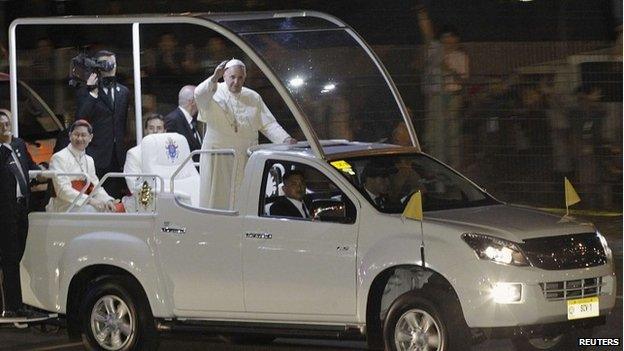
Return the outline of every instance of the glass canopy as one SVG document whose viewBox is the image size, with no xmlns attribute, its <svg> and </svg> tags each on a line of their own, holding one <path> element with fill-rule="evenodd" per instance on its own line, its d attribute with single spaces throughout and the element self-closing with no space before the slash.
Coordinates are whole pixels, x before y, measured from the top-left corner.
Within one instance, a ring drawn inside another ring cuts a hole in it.
<svg viewBox="0 0 624 351">
<path fill-rule="evenodd" d="M 275 18 L 225 20 L 217 21 L 222 25 L 233 31 L 255 50 L 269 66 L 287 89 L 307 119 L 309 125 L 319 139 L 344 139 L 356 141 L 395 143 L 392 137 L 394 129 L 407 127 L 400 108 L 401 102 L 399 97 L 393 94 L 394 85 L 386 79 L 382 67 L 377 65 L 372 54 L 368 52 L 366 46 L 351 29 L 339 23 L 316 17 L 279 17 Z"/>
</svg>

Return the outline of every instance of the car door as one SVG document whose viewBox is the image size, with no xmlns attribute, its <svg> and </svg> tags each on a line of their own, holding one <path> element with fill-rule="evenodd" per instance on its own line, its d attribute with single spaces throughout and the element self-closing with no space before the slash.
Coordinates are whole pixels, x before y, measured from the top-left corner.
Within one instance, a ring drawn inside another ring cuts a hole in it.
<svg viewBox="0 0 624 351">
<path fill-rule="evenodd" d="M 255 194 L 257 206 L 244 217 L 243 262 L 244 298 L 247 312 L 307 315 L 311 318 L 316 315 L 329 320 L 328 316 L 350 316 L 355 314 L 357 221 L 356 211 L 352 200 L 329 178 L 316 168 L 305 164 L 280 160 L 268 160 L 265 165 L 262 179 L 250 187 Z M 301 169 L 307 179 L 306 202 L 331 198 L 344 199 L 350 210 L 350 218 L 345 220 L 332 220 L 326 221 L 269 215 L 270 199 L 280 195 L 283 191 L 278 172 L 290 169 Z M 272 192 L 270 182 L 275 181 Z"/>
<path fill-rule="evenodd" d="M 242 225 L 242 218 L 237 211 L 219 211 L 212 209 L 194 208 L 172 199 L 159 201 L 156 237 L 164 282 L 173 301 L 176 316 L 211 317 L 227 317 L 229 312 L 244 312 L 243 298 L 241 249 L 240 245 Z"/>
</svg>

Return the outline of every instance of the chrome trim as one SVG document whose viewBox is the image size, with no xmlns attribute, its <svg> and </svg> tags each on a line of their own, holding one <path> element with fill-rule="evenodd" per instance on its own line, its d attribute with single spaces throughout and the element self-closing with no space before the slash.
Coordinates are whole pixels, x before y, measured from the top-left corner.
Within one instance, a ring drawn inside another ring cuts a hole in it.
<svg viewBox="0 0 624 351">
<path fill-rule="evenodd" d="M 595 277 L 593 278 L 588 278 L 565 281 L 547 282 L 539 283 L 540 286 L 546 300 L 551 301 L 557 301 L 580 298 L 596 296 L 602 295 L 602 287 L 606 285 L 602 277 Z"/>
<path fill-rule="evenodd" d="M 182 234 L 186 233 L 186 227 L 180 226 L 177 225 L 168 221 L 165 221 L 162 228 L 161 226 L 161 231 L 164 233 Z"/>
<path fill-rule="evenodd" d="M 251 239 L 263 239 L 268 240 L 272 239 L 272 235 L 271 233 L 261 232 L 247 232 L 245 236 L 246 238 Z"/>
</svg>

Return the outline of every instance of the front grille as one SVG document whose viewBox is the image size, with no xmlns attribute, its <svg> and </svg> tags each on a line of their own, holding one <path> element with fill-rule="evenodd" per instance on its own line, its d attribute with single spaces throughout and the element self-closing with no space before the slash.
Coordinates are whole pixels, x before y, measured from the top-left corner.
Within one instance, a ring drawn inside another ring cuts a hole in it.
<svg viewBox="0 0 624 351">
<path fill-rule="evenodd" d="M 601 241 L 596 233 L 585 233 L 578 234 L 529 239 L 519 245 L 533 266 L 548 270 L 560 270 L 592 267 L 606 264 L 607 260 Z"/>
<path fill-rule="evenodd" d="M 601 293 L 603 282 L 602 277 L 598 277 L 596 278 L 591 278 L 575 280 L 554 282 L 540 283 L 541 288 L 544 295 L 547 300 L 552 301 L 581 298 L 586 297 L 597 296 Z"/>
</svg>

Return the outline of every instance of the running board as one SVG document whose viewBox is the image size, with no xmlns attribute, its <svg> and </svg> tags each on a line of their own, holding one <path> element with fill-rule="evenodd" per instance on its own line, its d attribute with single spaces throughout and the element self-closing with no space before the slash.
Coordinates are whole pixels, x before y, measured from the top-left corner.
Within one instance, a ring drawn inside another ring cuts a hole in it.
<svg viewBox="0 0 624 351">
<path fill-rule="evenodd" d="M 12 317 L 10 318 L 0 317 L 0 324 L 26 324 L 45 321 L 46 320 L 56 318 L 58 317 L 58 314 L 54 313 L 49 313 L 51 314 L 46 314 L 41 316 L 33 317 L 27 318 L 29 317 Z"/>
<path fill-rule="evenodd" d="M 157 322 L 157 329 L 162 332 L 169 332 L 173 333 L 182 332 L 198 332 L 216 334 L 235 334 L 258 335 L 271 335 L 277 337 L 289 337 L 321 339 L 354 340 L 362 340 L 365 338 L 359 327 L 353 326 L 317 325 L 291 324 L 253 323 L 243 322 L 223 322 L 192 320 L 161 320 Z"/>
</svg>

